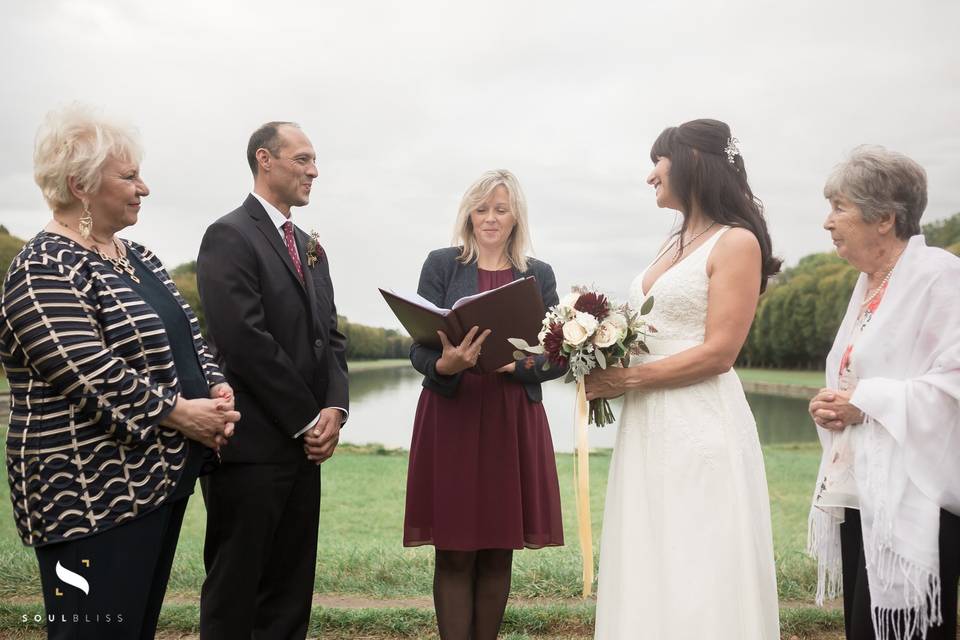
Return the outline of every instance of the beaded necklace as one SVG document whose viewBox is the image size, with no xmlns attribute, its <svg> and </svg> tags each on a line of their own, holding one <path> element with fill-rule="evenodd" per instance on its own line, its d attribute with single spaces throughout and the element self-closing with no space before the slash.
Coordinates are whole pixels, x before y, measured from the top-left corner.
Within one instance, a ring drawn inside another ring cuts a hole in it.
<svg viewBox="0 0 960 640">
<path fill-rule="evenodd" d="M 894 269 L 905 249 L 904 247 L 895 257 L 891 266 L 886 272 L 883 278 L 879 284 L 861 304 L 862 308 L 867 307 L 877 296 L 884 288 L 888 282 Z"/>
</svg>

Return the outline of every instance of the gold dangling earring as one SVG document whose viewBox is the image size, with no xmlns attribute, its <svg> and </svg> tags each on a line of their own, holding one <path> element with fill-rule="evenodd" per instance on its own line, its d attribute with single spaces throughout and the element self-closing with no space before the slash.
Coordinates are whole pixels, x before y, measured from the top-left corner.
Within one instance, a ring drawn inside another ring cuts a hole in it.
<svg viewBox="0 0 960 640">
<path fill-rule="evenodd" d="M 83 215 L 79 220 L 79 228 L 78 226 L 79 233 L 84 240 L 89 239 L 91 232 L 93 219 L 87 203 L 83 201 Z"/>
</svg>

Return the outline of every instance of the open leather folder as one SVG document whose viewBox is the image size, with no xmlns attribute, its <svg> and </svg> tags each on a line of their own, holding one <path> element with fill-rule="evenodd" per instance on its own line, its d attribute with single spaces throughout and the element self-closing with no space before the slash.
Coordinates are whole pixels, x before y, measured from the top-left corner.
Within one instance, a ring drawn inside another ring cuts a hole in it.
<svg viewBox="0 0 960 640">
<path fill-rule="evenodd" d="M 416 294 L 408 294 L 379 289 L 388 305 L 414 341 L 424 346 L 440 350 L 442 346 L 437 331 L 443 331 L 454 345 L 459 344 L 474 325 L 479 327 L 478 335 L 488 328 L 491 333 L 483 344 L 476 368 L 481 373 L 489 373 L 513 361 L 514 347 L 508 342 L 508 338 L 522 338 L 530 344 L 537 344 L 545 312 L 539 286 L 534 277 L 530 276 L 509 283 L 500 287 L 457 300 L 450 309 L 442 309 Z"/>
</svg>

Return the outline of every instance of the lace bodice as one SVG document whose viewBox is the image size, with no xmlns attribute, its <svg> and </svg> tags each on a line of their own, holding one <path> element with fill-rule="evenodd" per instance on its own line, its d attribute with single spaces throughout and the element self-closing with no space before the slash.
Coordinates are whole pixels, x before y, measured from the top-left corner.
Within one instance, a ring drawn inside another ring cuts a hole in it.
<svg viewBox="0 0 960 640">
<path fill-rule="evenodd" d="M 663 340 L 704 341 L 709 282 L 706 272 L 706 263 L 712 249 L 719 238 L 730 227 L 723 227 L 704 243 L 685 256 L 656 280 L 647 294 L 643 294 L 643 280 L 649 266 L 634 279 L 629 292 L 629 301 L 632 308 L 639 309 L 647 298 L 652 295 L 655 300 L 653 309 L 645 319 L 658 330 L 647 343 Z"/>
</svg>

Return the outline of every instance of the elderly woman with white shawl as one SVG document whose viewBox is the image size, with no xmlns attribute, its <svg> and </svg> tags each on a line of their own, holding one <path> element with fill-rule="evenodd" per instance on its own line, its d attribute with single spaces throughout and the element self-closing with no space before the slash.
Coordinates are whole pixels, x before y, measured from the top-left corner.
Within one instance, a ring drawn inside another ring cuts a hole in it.
<svg viewBox="0 0 960 640">
<path fill-rule="evenodd" d="M 823 193 L 832 206 L 824 226 L 831 234 L 838 254 L 861 272 L 826 364 L 827 386 L 809 404 L 824 451 L 810 515 L 809 549 L 818 562 L 817 603 L 842 591 L 847 639 L 956 638 L 957 589 L 960 572 L 960 269 L 960 258 L 926 245 L 919 222 L 927 202 L 926 173 L 914 160 L 880 147 L 859 147 L 829 177 Z"/>
</svg>

